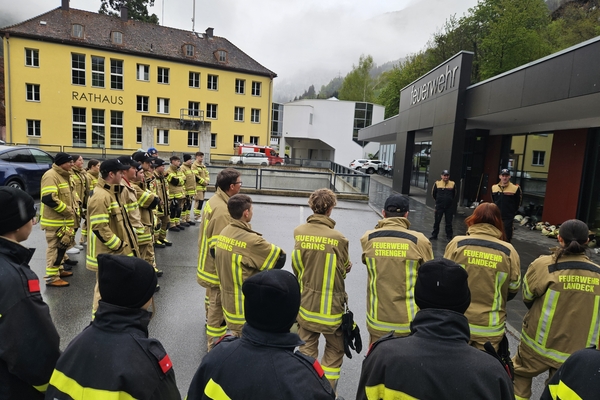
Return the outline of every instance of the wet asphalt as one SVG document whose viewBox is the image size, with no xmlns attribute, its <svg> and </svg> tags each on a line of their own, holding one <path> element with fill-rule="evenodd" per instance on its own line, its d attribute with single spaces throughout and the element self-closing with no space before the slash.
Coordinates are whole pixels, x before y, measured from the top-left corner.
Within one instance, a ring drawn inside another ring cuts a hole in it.
<svg viewBox="0 0 600 400">
<path fill-rule="evenodd" d="M 156 312 L 149 328 L 150 336 L 159 339 L 167 350 L 174 365 L 178 386 L 183 397 L 187 392 L 188 386 L 206 351 L 204 328 L 205 314 L 203 304 L 205 290 L 196 283 L 199 223 L 179 233 L 169 232 L 168 238 L 174 242 L 174 246 L 156 250 L 158 267 L 165 272 L 159 280 L 161 291 L 155 295 Z M 368 343 L 368 335 L 365 321 L 367 272 L 361 261 L 360 238 L 366 230 L 372 229 L 380 218 L 380 213 L 386 198 L 392 193 L 390 179 L 374 175 L 371 182 L 369 203 L 345 201 L 340 201 L 331 217 L 337 221 L 336 229 L 340 230 L 350 241 L 350 255 L 353 267 L 345 282 L 351 308 L 362 332 L 363 342 Z M 72 285 L 66 288 L 47 288 L 42 284 L 42 296 L 49 306 L 53 320 L 61 337 L 62 349 L 90 323 L 93 288 L 96 274 L 85 269 L 85 250 L 79 254 L 69 256 L 80 263 L 73 268 L 74 275 L 67 279 Z M 293 228 L 304 222 L 311 213 L 306 198 L 252 195 L 255 204 L 252 227 L 268 240 L 283 248 L 289 256 L 284 269 L 292 272 L 290 255 L 293 248 Z M 513 244 L 521 256 L 521 263 L 523 274 L 531 261 L 547 251 L 556 242 L 521 228 L 516 230 Z M 425 194 L 423 190 L 411 189 L 409 219 L 413 228 L 429 236 L 433 225 L 433 210 L 424 205 Z M 352 359 L 344 358 L 337 394 L 347 399 L 355 399 L 361 364 L 365 350 L 361 355 L 355 354 Z M 518 298 L 508 303 L 509 338 L 512 353 L 516 351 L 522 318 L 526 311 L 519 294 Z M 24 245 L 37 249 L 30 265 L 40 278 L 44 275 L 46 242 L 38 224 Z M 544 375 L 534 379 L 533 399 L 539 398 L 543 389 Z M 442 256 L 447 242 L 441 234 L 439 240 L 433 242 L 435 256 Z M 464 233 L 464 215 L 457 215 L 454 221 L 455 235 Z"/>
</svg>

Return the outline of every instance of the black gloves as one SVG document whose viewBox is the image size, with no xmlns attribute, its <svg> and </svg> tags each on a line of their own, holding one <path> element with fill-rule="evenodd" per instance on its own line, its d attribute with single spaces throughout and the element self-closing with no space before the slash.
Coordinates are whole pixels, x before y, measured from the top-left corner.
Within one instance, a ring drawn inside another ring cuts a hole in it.
<svg viewBox="0 0 600 400">
<path fill-rule="evenodd" d="M 359 354 L 362 350 L 362 341 L 359 328 L 354 322 L 353 318 L 353 314 L 346 306 L 346 312 L 342 316 L 342 324 L 341 326 L 344 339 L 344 351 L 347 357 L 351 359 L 352 355 L 350 349 L 354 350 Z"/>
</svg>

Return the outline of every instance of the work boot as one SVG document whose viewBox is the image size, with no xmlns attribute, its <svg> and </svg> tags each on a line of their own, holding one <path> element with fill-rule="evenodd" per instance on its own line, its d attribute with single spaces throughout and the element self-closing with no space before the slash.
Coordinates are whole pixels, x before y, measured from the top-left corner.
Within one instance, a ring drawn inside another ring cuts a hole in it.
<svg viewBox="0 0 600 400">
<path fill-rule="evenodd" d="M 155 293 L 159 292 L 160 291 L 160 287 L 158 283 L 155 288 Z"/>
<path fill-rule="evenodd" d="M 177 225 L 177 228 L 182 231 L 185 230 L 185 227 L 181 225 Z"/>
<path fill-rule="evenodd" d="M 64 270 L 67 271 L 71 271 L 72 269 L 72 265 L 66 264 L 64 264 L 63 267 Z"/>
<path fill-rule="evenodd" d="M 64 270 L 61 270 L 60 272 L 60 276 L 61 278 L 65 277 L 69 277 L 73 275 L 73 272 Z"/>
<path fill-rule="evenodd" d="M 197 224 L 193 221 L 191 220 L 187 222 L 189 225 L 193 225 Z"/>
<path fill-rule="evenodd" d="M 162 242 L 165 246 L 169 246 L 168 247 L 173 245 L 173 243 L 169 241 L 166 238 L 162 240 Z"/>
<path fill-rule="evenodd" d="M 75 260 L 68 259 L 64 261 L 64 264 L 68 265 L 73 266 L 78 264 L 78 262 L 79 261 Z"/>
<path fill-rule="evenodd" d="M 154 267 L 157 277 L 162 277 L 163 273 L 163 270 L 161 270 L 155 267 L 155 269 Z"/>
<path fill-rule="evenodd" d="M 181 229 L 176 226 L 172 226 L 174 227 L 170 227 L 169 230 L 169 231 L 178 232 L 181 230 Z"/>
<path fill-rule="evenodd" d="M 184 227 L 188 227 L 191 225 L 187 222 L 182 222 L 179 227 L 183 226 Z"/>
<path fill-rule="evenodd" d="M 161 241 L 157 241 L 154 243 L 154 247 L 157 248 L 165 248 L 165 243 L 164 245 Z"/>
<path fill-rule="evenodd" d="M 71 285 L 67 282 L 63 280 L 58 276 L 54 276 L 52 277 L 48 277 L 45 281 L 47 287 L 65 287 Z"/>
</svg>

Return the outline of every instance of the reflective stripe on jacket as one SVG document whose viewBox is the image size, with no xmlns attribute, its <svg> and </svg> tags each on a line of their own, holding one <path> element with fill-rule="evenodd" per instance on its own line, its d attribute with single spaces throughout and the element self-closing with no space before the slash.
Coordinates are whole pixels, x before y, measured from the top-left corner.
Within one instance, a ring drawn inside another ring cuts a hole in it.
<svg viewBox="0 0 600 400">
<path fill-rule="evenodd" d="M 169 194 L 168 189 L 168 185 L 166 182 L 165 175 L 155 172 L 154 175 L 156 179 L 155 184 L 156 182 L 156 192 L 159 198 L 162 202 L 164 203 L 157 208 L 157 215 L 162 216 L 166 214 L 169 215 L 168 208 Z M 166 230 L 166 227 L 162 228 Z"/>
<path fill-rule="evenodd" d="M 196 192 L 196 181 L 194 173 L 192 170 L 192 167 L 184 163 L 181 165 L 180 169 L 183 173 L 185 177 L 185 192 L 187 196 L 194 196 Z"/>
<path fill-rule="evenodd" d="M 75 225 L 75 214 L 76 206 L 73 194 L 73 189 L 70 172 L 63 169 L 55 164 L 53 164 L 51 169 L 45 172 L 41 181 L 41 216 L 40 223 L 42 229 L 51 230 L 56 230 L 63 226 L 72 227 Z"/>
<path fill-rule="evenodd" d="M 167 172 L 166 182 L 168 183 L 169 194 L 168 195 L 169 199 L 180 199 L 186 197 L 185 190 L 185 175 L 180 168 L 170 165 L 170 166 L 166 172 Z"/>
<path fill-rule="evenodd" d="M 209 185 L 210 181 L 209 172 L 205 165 L 195 161 L 192 165 L 192 170 L 194 174 L 197 178 L 196 181 L 196 191 L 206 191 L 206 187 Z"/>
</svg>

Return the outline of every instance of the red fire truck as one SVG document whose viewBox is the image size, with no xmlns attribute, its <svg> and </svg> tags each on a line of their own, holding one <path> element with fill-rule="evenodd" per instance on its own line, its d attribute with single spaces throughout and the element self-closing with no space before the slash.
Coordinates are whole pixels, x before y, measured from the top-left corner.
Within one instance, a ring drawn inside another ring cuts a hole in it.
<svg viewBox="0 0 600 400">
<path fill-rule="evenodd" d="M 242 155 L 243 153 L 256 152 L 264 153 L 268 159 L 269 165 L 284 165 L 284 159 L 280 157 L 278 153 L 272 148 L 267 146 L 261 146 L 252 144 L 248 144 L 236 143 L 234 150 L 234 155 Z"/>
</svg>

